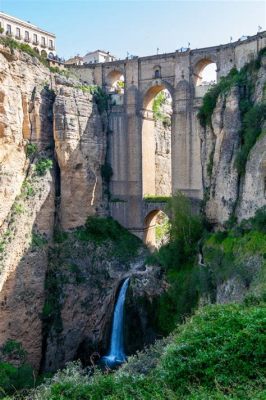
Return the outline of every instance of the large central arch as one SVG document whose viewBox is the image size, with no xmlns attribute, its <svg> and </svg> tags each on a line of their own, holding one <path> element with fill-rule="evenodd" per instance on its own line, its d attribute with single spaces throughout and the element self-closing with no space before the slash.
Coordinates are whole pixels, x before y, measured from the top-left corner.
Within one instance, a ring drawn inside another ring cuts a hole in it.
<svg viewBox="0 0 266 400">
<path fill-rule="evenodd" d="M 172 87 L 168 84 L 160 79 L 156 79 L 144 92 L 142 98 L 142 123 L 141 127 L 142 149 L 142 191 L 143 197 L 157 195 L 171 195 L 172 190 L 171 169 L 171 147 L 172 125 L 172 113 L 173 91 Z M 171 109 L 167 117 L 162 117 L 162 120 L 156 120 L 153 105 L 155 100 L 160 93 L 165 93 L 165 98 L 169 97 L 168 101 Z M 159 192 L 157 182 L 155 181 L 161 178 L 164 182 L 168 180 L 166 184 L 161 186 L 161 190 Z"/>
</svg>

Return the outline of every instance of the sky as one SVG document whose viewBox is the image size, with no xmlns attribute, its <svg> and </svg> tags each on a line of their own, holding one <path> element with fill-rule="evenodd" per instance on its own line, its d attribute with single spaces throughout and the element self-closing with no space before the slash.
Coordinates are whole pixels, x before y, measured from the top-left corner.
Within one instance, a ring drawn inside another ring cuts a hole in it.
<svg viewBox="0 0 266 400">
<path fill-rule="evenodd" d="M 135 0 L 122 0 L 118 1 L 106 0 L 0 0 L 0 11 L 7 13 L 32 23 L 46 30 L 56 34 L 56 43 L 58 55 L 66 59 L 77 54 L 84 55 L 88 52 L 98 49 L 106 50 L 122 59 L 129 55 L 143 56 L 152 54 L 172 52 L 179 48 L 183 47 L 198 48 L 221 44 L 229 42 L 231 37 L 236 41 L 243 35 L 253 35 L 257 33 L 259 26 L 266 31 L 266 1 L 225 0 L 221 1 L 212 0 L 208 1 L 151 0 L 147 1 Z"/>
</svg>

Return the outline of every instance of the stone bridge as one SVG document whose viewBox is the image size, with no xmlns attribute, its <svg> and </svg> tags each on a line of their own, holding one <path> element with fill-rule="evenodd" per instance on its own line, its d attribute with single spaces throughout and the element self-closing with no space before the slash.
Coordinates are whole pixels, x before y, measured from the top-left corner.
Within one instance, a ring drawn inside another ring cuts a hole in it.
<svg viewBox="0 0 266 400">
<path fill-rule="evenodd" d="M 124 226 L 143 239 L 147 238 L 147 230 L 152 228 L 152 213 L 165 207 L 160 203 L 149 205 L 143 200 L 145 195 L 156 195 L 155 182 L 155 154 L 154 121 L 152 109 L 152 103 L 155 96 L 163 89 L 168 89 L 172 99 L 171 132 L 171 191 L 180 190 L 193 199 L 202 199 L 203 194 L 200 128 L 197 115 L 203 96 L 210 86 L 201 84 L 203 69 L 210 63 L 216 63 L 217 80 L 228 74 L 233 67 L 240 69 L 246 63 L 255 58 L 260 50 L 266 46 L 266 32 L 261 32 L 254 36 L 233 43 L 201 49 L 178 51 L 172 53 L 149 56 L 98 64 L 90 64 L 74 67 L 75 72 L 85 83 L 99 85 L 108 92 L 112 91 L 112 84 L 123 76 L 125 85 L 123 93 L 115 94 L 116 104 L 112 109 L 110 120 L 111 127 L 109 161 L 113 170 L 113 174 L 110 187 L 112 197 L 119 200 L 110 204 L 111 215 Z"/>
</svg>

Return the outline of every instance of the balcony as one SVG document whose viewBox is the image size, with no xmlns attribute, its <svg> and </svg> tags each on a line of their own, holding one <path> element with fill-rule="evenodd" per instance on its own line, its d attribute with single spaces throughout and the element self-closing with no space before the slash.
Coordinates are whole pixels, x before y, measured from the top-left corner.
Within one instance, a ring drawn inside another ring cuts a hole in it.
<svg viewBox="0 0 266 400">
<path fill-rule="evenodd" d="M 29 43 L 30 43 L 30 38 L 24 38 L 24 42 Z"/>
<path fill-rule="evenodd" d="M 14 37 L 13 36 L 12 32 L 8 31 L 6 31 L 6 36 L 10 37 Z"/>
<path fill-rule="evenodd" d="M 55 51 L 55 47 L 53 45 L 49 45 L 48 49 L 53 51 L 54 49 Z"/>
<path fill-rule="evenodd" d="M 48 47 L 47 46 L 45 43 L 41 43 L 41 47 L 44 48 Z"/>
<path fill-rule="evenodd" d="M 35 40 L 35 42 L 34 40 L 32 44 L 35 45 L 39 45 L 39 41 L 37 40 Z"/>
<path fill-rule="evenodd" d="M 15 39 L 17 40 L 21 40 L 22 39 L 21 35 L 15 35 Z"/>
</svg>

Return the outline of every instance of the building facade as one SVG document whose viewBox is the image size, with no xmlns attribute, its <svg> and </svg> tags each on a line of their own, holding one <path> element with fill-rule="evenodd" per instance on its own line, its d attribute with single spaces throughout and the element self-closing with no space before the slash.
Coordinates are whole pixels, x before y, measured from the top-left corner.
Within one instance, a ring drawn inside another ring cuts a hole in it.
<svg viewBox="0 0 266 400">
<path fill-rule="evenodd" d="M 54 58 L 56 55 L 56 49 L 55 45 L 56 37 L 55 35 L 37 27 L 30 23 L 4 13 L 0 11 L 0 27 L 1 35 L 7 36 L 21 42 L 29 45 L 37 51 L 40 55 L 50 58 Z"/>
<path fill-rule="evenodd" d="M 102 63 L 116 61 L 116 57 L 110 54 L 110 52 L 106 52 L 101 50 L 95 50 L 97 51 L 90 52 L 86 54 L 83 58 L 84 64 L 98 63 Z"/>
<path fill-rule="evenodd" d="M 66 61 L 65 62 L 66 65 L 72 65 L 76 66 L 83 65 L 84 63 L 83 57 L 77 56 L 71 58 Z"/>
</svg>

